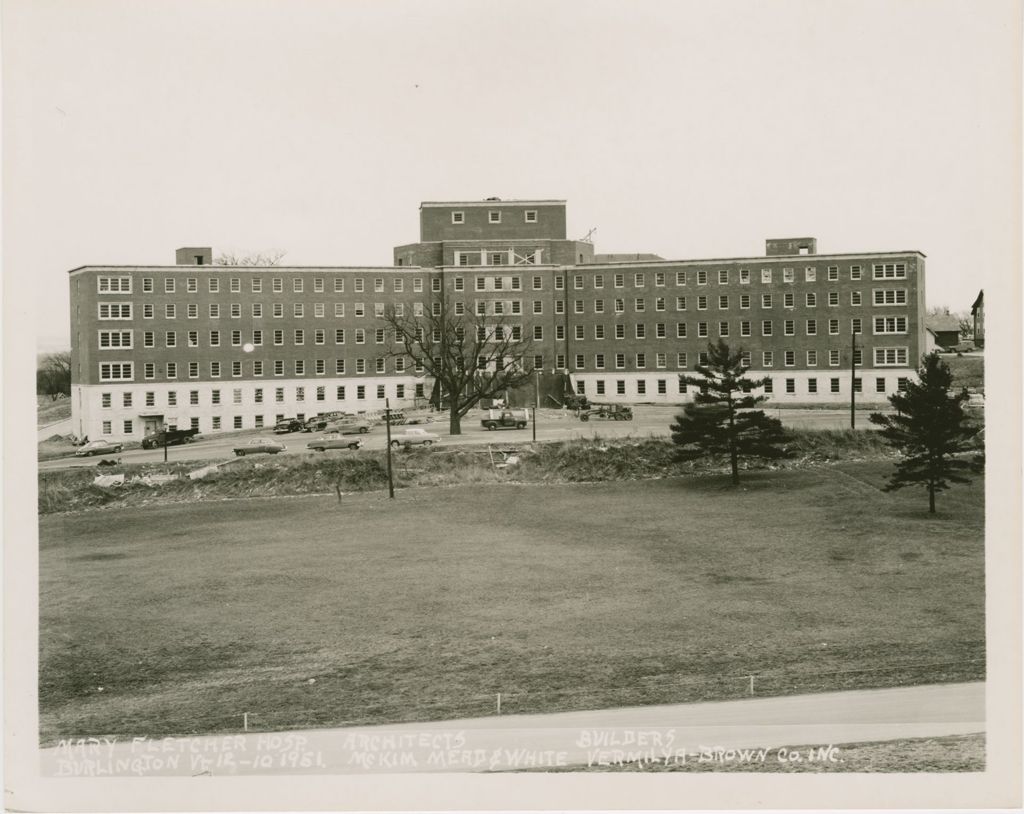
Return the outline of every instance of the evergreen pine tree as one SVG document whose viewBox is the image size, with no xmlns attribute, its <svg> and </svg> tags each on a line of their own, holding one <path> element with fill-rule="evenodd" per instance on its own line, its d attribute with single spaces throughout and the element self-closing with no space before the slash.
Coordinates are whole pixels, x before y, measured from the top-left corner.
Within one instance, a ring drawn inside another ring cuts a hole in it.
<svg viewBox="0 0 1024 814">
<path fill-rule="evenodd" d="M 751 395 L 754 388 L 762 387 L 767 379 L 749 378 L 742 350 L 732 351 L 723 340 L 708 345 L 708 364 L 696 366 L 697 376 L 680 374 L 679 381 L 699 389 L 691 403 L 686 404 L 671 426 L 673 442 L 678 446 L 677 456 L 679 460 L 690 460 L 706 455 L 726 454 L 730 457 L 732 484 L 739 484 L 739 459 L 749 457 L 771 459 L 783 457 L 786 453 L 779 445 L 785 440 L 781 423 L 752 408 L 768 400 L 766 395 Z"/>
<path fill-rule="evenodd" d="M 927 488 L 929 496 L 929 513 L 935 513 L 935 494 L 948 488 L 950 483 L 965 483 L 970 481 L 969 474 L 982 471 L 982 456 L 959 457 L 974 450 L 968 439 L 978 431 L 968 423 L 963 407 L 969 397 L 965 389 L 957 394 L 952 394 L 952 373 L 935 352 L 923 356 L 918 374 L 919 382 L 907 382 L 906 391 L 889 396 L 889 402 L 897 411 L 897 415 L 871 414 L 870 421 L 882 427 L 880 434 L 903 455 L 885 488 L 889 491 L 920 483 Z"/>
</svg>

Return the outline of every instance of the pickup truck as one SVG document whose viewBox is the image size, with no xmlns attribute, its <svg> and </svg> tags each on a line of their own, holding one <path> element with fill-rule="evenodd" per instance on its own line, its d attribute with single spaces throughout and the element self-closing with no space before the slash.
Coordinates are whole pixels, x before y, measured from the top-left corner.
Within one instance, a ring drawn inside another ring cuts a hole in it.
<svg viewBox="0 0 1024 814">
<path fill-rule="evenodd" d="M 159 431 L 146 435 L 142 440 L 141 445 L 143 449 L 151 449 L 164 446 L 169 446 L 193 442 L 195 436 L 199 434 L 199 429 L 193 429 L 179 430 L 175 429 L 173 430 Z"/>
<path fill-rule="evenodd" d="M 505 429 L 523 429 L 528 425 L 529 415 L 526 409 L 515 410 L 511 409 L 497 410 L 492 409 L 488 411 L 487 415 L 481 419 L 481 425 L 488 430 Z"/>
</svg>

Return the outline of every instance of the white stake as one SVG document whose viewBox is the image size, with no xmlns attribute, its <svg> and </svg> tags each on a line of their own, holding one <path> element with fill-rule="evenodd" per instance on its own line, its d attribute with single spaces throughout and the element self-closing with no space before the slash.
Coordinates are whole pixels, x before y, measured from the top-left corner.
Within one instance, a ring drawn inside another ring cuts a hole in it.
<svg viewBox="0 0 1024 814">
<path fill-rule="evenodd" d="M 248 731 L 248 713 L 246 712 L 244 713 L 243 714 L 243 721 L 244 731 Z"/>
<path fill-rule="evenodd" d="M 500 715 L 501 713 L 501 695 L 499 692 L 497 695 L 497 714 Z"/>
<path fill-rule="evenodd" d="M 749 678 L 750 682 L 750 695 L 753 696 L 754 694 L 754 676 L 750 674 Z"/>
</svg>

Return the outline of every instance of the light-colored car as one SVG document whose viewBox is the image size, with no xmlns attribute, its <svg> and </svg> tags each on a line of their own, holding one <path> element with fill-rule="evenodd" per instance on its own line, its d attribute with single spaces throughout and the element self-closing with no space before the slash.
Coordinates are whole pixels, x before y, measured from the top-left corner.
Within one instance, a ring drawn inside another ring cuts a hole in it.
<svg viewBox="0 0 1024 814">
<path fill-rule="evenodd" d="M 367 434 L 371 429 L 372 425 L 368 422 L 360 420 L 342 420 L 328 423 L 327 430 L 332 433 L 336 433 L 345 435 L 360 434 Z"/>
<path fill-rule="evenodd" d="M 396 448 L 399 447 L 409 447 L 415 445 L 429 446 L 440 441 L 440 437 L 423 429 L 411 427 L 398 434 L 392 434 L 391 439 L 391 446 Z"/>
<path fill-rule="evenodd" d="M 312 441 L 307 444 L 308 448 L 314 451 L 322 452 L 329 449 L 345 449 L 358 450 L 362 445 L 362 440 L 346 438 L 341 433 L 330 433 L 319 439 Z"/>
<path fill-rule="evenodd" d="M 77 449 L 74 456 L 81 457 L 87 457 L 96 455 L 109 454 L 121 452 L 123 448 L 122 444 L 100 440 L 96 440 L 88 443 Z"/>
<path fill-rule="evenodd" d="M 233 448 L 235 456 L 244 456 L 248 454 L 256 454 L 261 453 L 276 454 L 287 449 L 286 445 L 280 443 L 271 439 L 261 439 L 257 438 L 252 440 L 245 446 Z"/>
</svg>

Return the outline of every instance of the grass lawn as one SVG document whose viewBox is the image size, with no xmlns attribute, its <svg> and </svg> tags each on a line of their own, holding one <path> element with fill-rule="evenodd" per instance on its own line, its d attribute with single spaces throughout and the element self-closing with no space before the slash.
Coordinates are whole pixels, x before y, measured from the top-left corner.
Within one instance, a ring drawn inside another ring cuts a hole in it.
<svg viewBox="0 0 1024 814">
<path fill-rule="evenodd" d="M 71 417 L 71 399 L 66 397 L 55 401 L 48 396 L 37 396 L 37 426 L 42 427 Z"/>
<path fill-rule="evenodd" d="M 949 367 L 953 377 L 954 388 L 958 390 L 963 387 L 968 387 L 984 393 L 984 356 L 979 353 L 958 356 L 954 354 L 942 354 L 941 359 Z"/>
<path fill-rule="evenodd" d="M 401 490 L 393 503 L 383 493 L 226 501 L 95 511 L 42 517 L 40 525 L 41 737 L 45 744 L 61 737 L 181 734 L 240 730 L 243 711 L 256 728 L 274 729 L 435 719 L 490 714 L 499 691 L 505 712 L 531 712 L 741 697 L 752 673 L 760 695 L 982 678 L 984 674 L 983 482 L 940 495 L 937 516 L 928 516 L 924 490 L 878 491 L 892 464 L 869 462 L 798 471 L 747 473 L 739 491 L 719 476 L 571 485 L 538 484 Z"/>
</svg>

